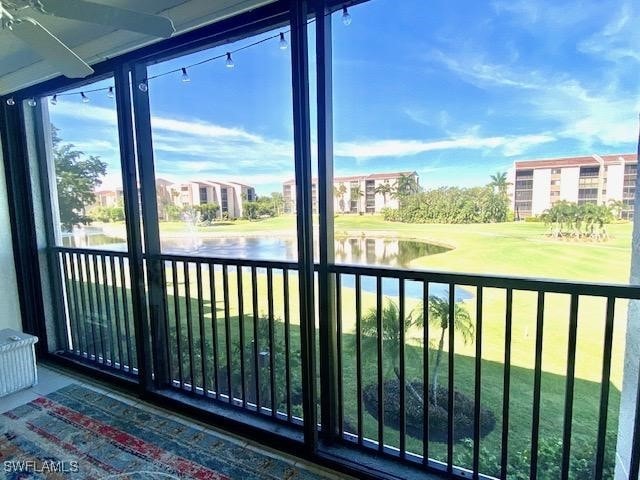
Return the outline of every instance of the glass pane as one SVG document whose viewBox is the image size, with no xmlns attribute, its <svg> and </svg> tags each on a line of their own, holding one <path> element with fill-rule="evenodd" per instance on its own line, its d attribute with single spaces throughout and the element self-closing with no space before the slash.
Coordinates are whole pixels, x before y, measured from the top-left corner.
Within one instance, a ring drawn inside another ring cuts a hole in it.
<svg viewBox="0 0 640 480">
<path fill-rule="evenodd" d="M 113 79 L 109 78 L 86 86 L 81 90 L 76 89 L 60 92 L 54 96 L 42 99 L 43 107 L 49 118 L 49 132 L 46 139 L 50 150 L 50 184 L 52 192 L 53 222 L 56 232 L 56 245 L 63 246 L 100 248 L 116 250 L 127 250 L 123 188 L 120 158 L 116 108 L 113 96 Z"/>
<path fill-rule="evenodd" d="M 205 50 L 149 67 L 148 89 L 151 108 L 160 234 L 163 253 L 180 253 L 189 255 L 280 260 L 296 258 L 295 218 L 283 195 L 283 183 L 294 178 L 290 52 L 280 41 L 280 31 L 288 41 L 287 29 L 283 28 L 220 47 Z M 284 196 L 289 194 L 285 184 Z M 261 41 L 249 48 L 242 48 Z"/>
</svg>

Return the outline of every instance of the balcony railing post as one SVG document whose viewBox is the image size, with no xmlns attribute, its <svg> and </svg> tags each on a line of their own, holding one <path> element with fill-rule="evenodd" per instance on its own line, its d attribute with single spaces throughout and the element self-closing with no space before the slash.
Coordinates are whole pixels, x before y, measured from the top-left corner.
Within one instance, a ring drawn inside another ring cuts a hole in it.
<svg viewBox="0 0 640 480">
<path fill-rule="evenodd" d="M 149 330 L 147 322 L 146 291 L 144 281 L 142 242 L 139 219 L 138 192 L 132 110 L 128 67 L 123 67 L 116 70 L 114 77 L 118 122 L 125 215 L 129 258 L 128 262 L 131 290 L 131 303 L 135 335 L 136 357 L 141 393 L 150 388 L 152 383 L 151 354 L 148 344 Z M 120 270 L 123 292 L 123 299 L 127 297 L 124 271 Z M 120 264 L 121 269 L 125 268 L 126 263 L 122 260 Z M 130 364 L 130 370 L 134 367 Z M 125 323 L 130 319 L 126 318 Z"/>
<path fill-rule="evenodd" d="M 290 0 L 292 81 L 295 166 L 298 242 L 299 294 L 301 341 L 301 353 L 305 448 L 311 453 L 315 452 L 317 444 L 316 383 L 314 350 L 315 342 L 314 268 L 313 259 L 313 228 L 311 192 L 312 188 L 310 130 L 307 22 L 308 8 L 306 0 Z"/>
<path fill-rule="evenodd" d="M 339 414 L 339 373 L 337 369 L 338 359 L 338 337 L 337 339 L 335 280 L 333 275 L 328 270 L 327 265 L 334 262 L 334 245 L 333 156 L 332 68 L 331 29 L 331 18 L 323 0 L 315 0 L 316 33 L 317 108 L 318 164 L 318 199 L 319 233 L 318 308 L 320 325 L 319 332 L 321 391 L 321 422 L 323 439 L 330 441 L 340 435 Z"/>
</svg>

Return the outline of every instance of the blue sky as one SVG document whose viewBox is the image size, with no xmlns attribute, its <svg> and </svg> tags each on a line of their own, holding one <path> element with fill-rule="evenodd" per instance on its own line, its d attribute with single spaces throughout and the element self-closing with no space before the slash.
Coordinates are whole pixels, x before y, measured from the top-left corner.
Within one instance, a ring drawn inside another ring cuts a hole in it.
<svg viewBox="0 0 640 480">
<path fill-rule="evenodd" d="M 636 146 L 640 91 L 638 76 L 640 68 L 640 3 L 625 0 L 591 1 L 514 0 L 478 1 L 376 0 L 351 8 L 352 24 L 343 26 L 340 11 L 334 15 L 334 71 L 335 169 L 337 174 L 406 170 L 418 170 L 423 186 L 484 184 L 496 170 L 506 170 L 515 160 L 572 155 L 634 152 Z M 225 68 L 224 58 L 188 70 L 192 81 L 182 84 L 179 73 L 149 80 L 157 175 L 174 180 L 233 179 L 256 185 L 259 194 L 281 190 L 281 182 L 293 176 L 290 50 L 280 50 L 276 39 L 234 54 L 235 68 Z M 82 104 L 77 97 L 66 97 L 50 108 L 52 120 L 61 130 L 61 136 L 89 153 L 99 155 L 110 164 L 105 186 L 118 184 L 118 154 L 114 104 L 102 93 L 94 93 L 89 104 Z M 255 37 L 150 67 L 149 75 L 165 72 L 252 43 Z"/>
</svg>

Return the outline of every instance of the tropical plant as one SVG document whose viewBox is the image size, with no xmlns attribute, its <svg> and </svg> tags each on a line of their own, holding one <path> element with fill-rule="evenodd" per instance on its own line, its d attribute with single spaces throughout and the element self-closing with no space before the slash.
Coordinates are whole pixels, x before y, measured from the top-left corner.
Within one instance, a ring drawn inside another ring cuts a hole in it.
<svg viewBox="0 0 640 480">
<path fill-rule="evenodd" d="M 219 205 L 216 202 L 210 203 L 201 204 L 196 207 L 195 208 L 199 215 L 200 222 L 205 222 L 209 223 L 215 220 L 216 217 L 219 210 Z"/>
<path fill-rule="evenodd" d="M 388 183 L 382 183 L 375 187 L 375 188 L 374 192 L 383 196 L 383 199 L 384 207 L 386 207 L 387 201 L 387 196 L 391 194 L 393 191 L 393 187 Z"/>
<path fill-rule="evenodd" d="M 344 196 L 346 193 L 347 189 L 345 185 L 341 183 L 337 186 L 334 186 L 334 195 L 339 201 L 339 206 L 342 214 L 343 212 L 344 214 L 344 206 L 345 208 L 344 200 Z"/>
<path fill-rule="evenodd" d="M 506 195 L 508 187 L 511 183 L 507 181 L 507 172 L 496 172 L 496 175 L 490 175 L 490 182 L 488 186 L 492 188 L 494 192 Z"/>
<path fill-rule="evenodd" d="M 415 175 L 411 174 L 401 174 L 394 183 L 392 192 L 391 193 L 393 197 L 399 200 L 400 207 L 402 206 L 405 200 L 413 195 L 419 193 L 420 189 Z"/>
<path fill-rule="evenodd" d="M 448 329 L 452 326 L 456 332 L 462 335 L 465 344 L 474 338 L 474 325 L 468 312 L 462 302 L 455 302 L 453 308 L 453 321 L 450 320 L 450 304 L 448 300 L 431 294 L 428 301 L 428 321 L 432 326 L 441 330 L 435 360 L 433 364 L 432 376 L 430 385 L 432 402 L 437 406 L 438 382 L 439 371 L 441 366 L 445 335 Z M 423 309 L 422 305 L 418 305 L 417 311 L 420 312 L 416 318 L 416 325 L 420 326 L 424 326 Z"/>
<path fill-rule="evenodd" d="M 414 311 L 408 312 L 401 321 L 400 316 L 400 312 L 397 303 L 391 299 L 387 298 L 381 313 L 382 333 L 382 338 L 384 345 L 383 353 L 385 357 L 383 364 L 383 368 L 387 369 L 387 374 L 392 372 L 400 380 L 400 372 L 399 368 L 401 328 L 403 329 L 405 334 L 415 324 Z M 373 353 L 377 345 L 375 340 L 378 336 L 378 323 L 377 310 L 371 307 L 362 319 L 362 334 L 365 340 L 365 348 Z M 409 381 L 406 386 L 418 402 L 423 402 L 422 396 L 415 389 Z"/>
<path fill-rule="evenodd" d="M 590 203 L 580 204 L 580 205 L 563 200 L 555 203 L 551 208 L 546 210 L 540 217 L 550 228 L 550 235 L 555 238 L 565 237 L 572 238 L 584 238 L 594 240 L 602 240 L 608 237 L 606 230 L 605 225 L 613 220 L 614 216 L 611 204 L 607 205 L 598 205 Z"/>
<path fill-rule="evenodd" d="M 351 203 L 355 202 L 356 206 L 356 213 L 360 213 L 360 198 L 364 196 L 364 193 L 359 185 L 354 185 L 356 186 L 351 186 L 350 191 L 350 201 Z"/>
</svg>

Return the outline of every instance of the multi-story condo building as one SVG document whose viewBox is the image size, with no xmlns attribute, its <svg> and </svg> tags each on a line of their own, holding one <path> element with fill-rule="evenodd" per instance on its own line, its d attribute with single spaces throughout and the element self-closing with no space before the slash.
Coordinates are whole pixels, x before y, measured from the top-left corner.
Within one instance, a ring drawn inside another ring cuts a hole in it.
<svg viewBox="0 0 640 480">
<path fill-rule="evenodd" d="M 559 201 L 563 200 L 580 204 L 591 203 L 602 205 L 615 201 L 623 202 L 624 206 L 621 213 L 623 218 L 632 218 L 636 184 L 637 154 L 625 154 L 597 155 L 587 156 L 517 161 L 509 173 L 509 192 L 516 219 L 520 219 L 541 214 Z"/>
<path fill-rule="evenodd" d="M 384 207 L 398 208 L 398 200 L 392 196 L 398 181 L 402 177 L 410 177 L 418 185 L 418 175 L 414 170 L 404 172 L 380 173 L 339 177 L 334 177 L 334 212 L 339 213 L 379 213 Z M 295 180 L 290 180 L 283 183 L 284 210 L 288 213 L 295 213 L 296 197 Z M 318 213 L 318 193 L 317 178 L 312 179 L 312 196 L 313 212 Z"/>
<path fill-rule="evenodd" d="M 243 215 L 243 205 L 245 201 L 254 201 L 256 198 L 255 188 L 251 186 L 235 182 L 199 181 L 190 181 L 192 182 L 179 183 L 170 185 L 169 188 L 174 204 L 178 206 L 194 206 L 215 203 L 220 206 L 219 216 L 227 215 L 232 218 L 237 218 Z"/>
</svg>

